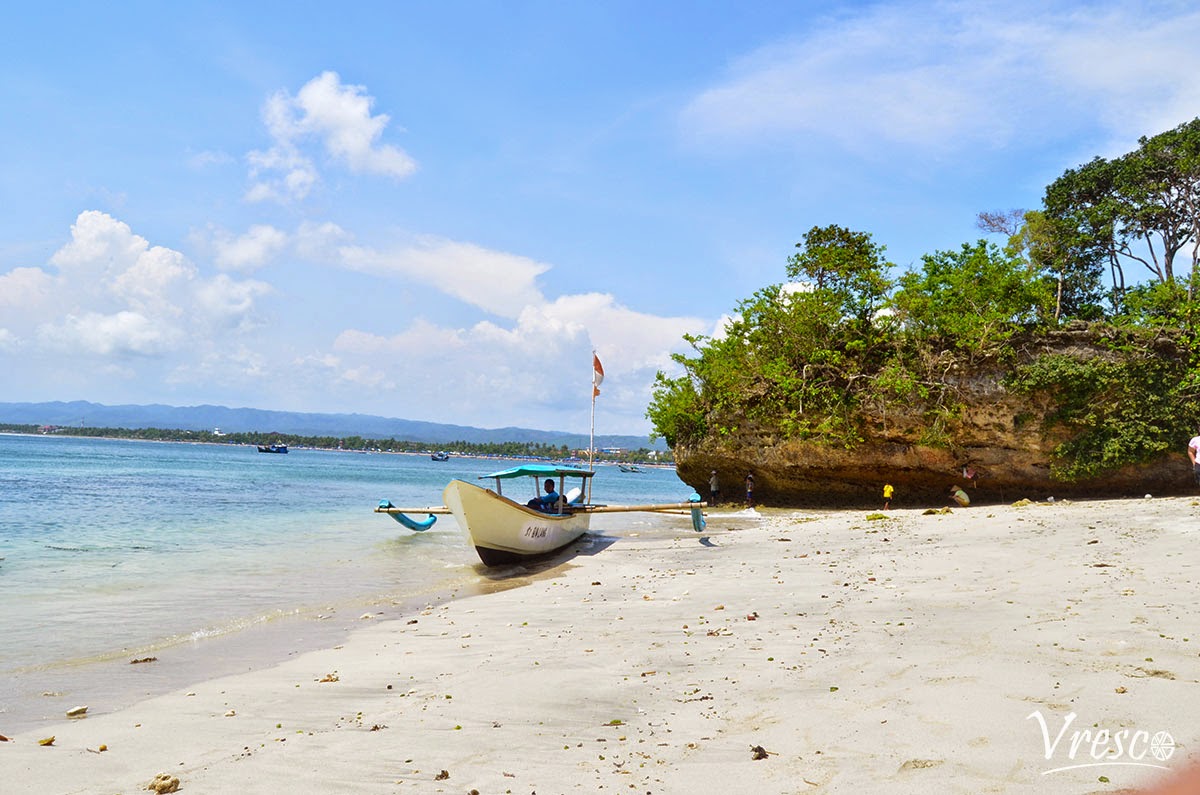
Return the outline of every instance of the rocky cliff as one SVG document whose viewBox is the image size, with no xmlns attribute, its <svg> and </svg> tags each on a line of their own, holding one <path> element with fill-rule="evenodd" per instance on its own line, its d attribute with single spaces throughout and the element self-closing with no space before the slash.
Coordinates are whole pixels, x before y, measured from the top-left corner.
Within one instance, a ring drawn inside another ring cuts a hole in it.
<svg viewBox="0 0 1200 795">
<path fill-rule="evenodd" d="M 1054 419 L 1059 406 L 1056 394 L 1020 395 L 1005 388 L 1003 379 L 1013 366 L 1050 352 L 1082 359 L 1122 356 L 1110 346 L 1099 344 L 1085 324 L 1077 324 L 1062 331 L 1039 337 L 1022 348 L 1017 362 L 986 362 L 975 367 L 960 366 L 945 375 L 959 399 L 959 408 L 947 436 L 935 444 L 928 443 L 928 423 L 919 407 L 889 411 L 887 416 L 867 416 L 863 424 L 863 441 L 851 450 L 816 442 L 784 438 L 771 428 L 739 426 L 737 433 L 675 447 L 679 477 L 707 496 L 709 472 L 716 469 L 724 500 L 740 501 L 746 473 L 754 473 L 756 500 L 764 505 L 881 507 L 884 483 L 894 486 L 893 507 L 938 506 L 948 504 L 951 485 L 963 485 L 975 503 L 1010 502 L 1018 499 L 1142 497 L 1198 493 L 1185 451 L 1190 429 L 1181 427 L 1178 451 L 1167 452 L 1150 461 L 1109 471 L 1099 476 L 1068 482 L 1052 474 L 1055 449 L 1073 433 Z M 1178 356 L 1172 338 L 1154 339 L 1148 356 Z"/>
</svg>

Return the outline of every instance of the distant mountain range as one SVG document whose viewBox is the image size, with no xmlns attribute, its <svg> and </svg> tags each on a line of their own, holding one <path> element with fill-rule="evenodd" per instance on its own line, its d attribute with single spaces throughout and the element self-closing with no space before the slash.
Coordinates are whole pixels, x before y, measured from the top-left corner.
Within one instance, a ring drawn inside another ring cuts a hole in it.
<svg viewBox="0 0 1200 795">
<path fill-rule="evenodd" d="M 210 430 L 217 428 L 224 432 L 260 432 L 315 436 L 358 436 L 371 439 L 391 439 L 428 443 L 436 445 L 459 441 L 474 443 L 529 442 L 582 448 L 588 445 L 588 435 L 510 427 L 486 429 L 360 414 L 299 413 L 208 405 L 177 407 L 158 404 L 110 406 L 83 401 L 34 403 L 0 403 L 0 423 L 87 427 Z M 661 439 L 652 444 L 647 436 L 598 435 L 595 439 L 596 448 L 667 449 Z"/>
</svg>

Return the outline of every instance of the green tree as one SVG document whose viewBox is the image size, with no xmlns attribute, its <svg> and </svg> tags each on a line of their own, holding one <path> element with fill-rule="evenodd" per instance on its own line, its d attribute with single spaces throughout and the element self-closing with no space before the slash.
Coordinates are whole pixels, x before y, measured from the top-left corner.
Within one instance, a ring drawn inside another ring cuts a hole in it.
<svg viewBox="0 0 1200 795">
<path fill-rule="evenodd" d="M 1053 319 L 1055 323 L 1072 319 L 1094 320 L 1103 317 L 1101 276 L 1102 266 L 1097 257 L 1081 247 L 1072 230 L 1064 227 L 1063 221 L 1051 218 L 1040 210 L 980 211 L 976 226 L 987 232 L 1003 234 L 1006 238 L 1005 252 L 1023 261 L 1031 272 L 1040 273 L 1052 286 L 1054 296 Z"/>
<path fill-rule="evenodd" d="M 814 293 L 827 295 L 835 299 L 844 314 L 855 319 L 861 324 L 868 324 L 893 285 L 886 274 L 893 265 L 885 259 L 886 247 L 875 243 L 868 233 L 851 231 L 836 224 L 824 227 L 814 227 L 805 234 L 803 242 L 795 245 L 802 250 L 788 259 L 786 272 L 789 279 L 806 279 Z"/>
<path fill-rule="evenodd" d="M 981 239 L 974 245 L 964 244 L 959 251 L 944 251 L 924 256 L 922 271 L 905 274 L 900 280 L 901 288 L 892 300 L 906 333 L 916 339 L 935 340 L 944 348 L 955 348 L 972 355 L 990 352 L 1018 329 L 1033 324 L 1050 313 L 1051 297 L 1046 283 L 1030 272 L 1018 258 Z"/>
<path fill-rule="evenodd" d="M 1084 165 L 1067 171 L 1047 188 L 1043 205 L 1054 232 L 1063 236 L 1058 248 L 1083 261 L 1107 260 L 1112 274 L 1114 311 L 1118 311 L 1126 289 L 1124 267 L 1127 262 L 1141 263 L 1156 281 L 1171 283 L 1175 280 L 1175 261 L 1180 252 L 1190 250 L 1189 295 L 1194 295 L 1200 248 L 1200 117 L 1156 136 L 1140 138 L 1137 150 L 1111 161 L 1098 157 Z"/>
</svg>

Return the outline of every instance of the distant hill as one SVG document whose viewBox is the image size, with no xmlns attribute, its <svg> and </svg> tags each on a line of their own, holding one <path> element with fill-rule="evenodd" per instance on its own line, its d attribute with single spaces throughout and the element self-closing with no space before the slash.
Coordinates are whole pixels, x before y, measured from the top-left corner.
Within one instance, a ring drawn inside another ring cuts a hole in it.
<svg viewBox="0 0 1200 795">
<path fill-rule="evenodd" d="M 332 414 L 288 412 L 209 405 L 178 407 L 159 404 L 111 406 L 84 401 L 34 403 L 0 403 L 0 423 L 90 427 L 210 430 L 218 428 L 225 432 L 270 432 L 308 436 L 359 436 L 371 439 L 393 439 L 428 443 L 438 445 L 460 440 L 471 443 L 528 442 L 583 448 L 588 444 L 588 435 L 510 427 L 486 429 L 360 414 Z M 598 435 L 595 440 L 596 448 L 667 449 L 662 440 L 652 443 L 646 436 Z"/>
</svg>

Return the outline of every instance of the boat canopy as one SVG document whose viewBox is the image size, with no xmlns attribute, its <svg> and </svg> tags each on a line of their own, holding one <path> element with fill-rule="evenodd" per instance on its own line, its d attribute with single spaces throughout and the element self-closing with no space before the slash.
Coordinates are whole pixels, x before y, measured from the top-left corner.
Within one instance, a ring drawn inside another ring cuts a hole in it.
<svg viewBox="0 0 1200 795">
<path fill-rule="evenodd" d="M 525 464 L 519 466 L 493 473 L 479 476 L 479 479 L 495 479 L 499 480 L 523 477 L 576 477 L 585 478 L 594 476 L 595 472 L 578 468 L 546 464 Z"/>
</svg>

